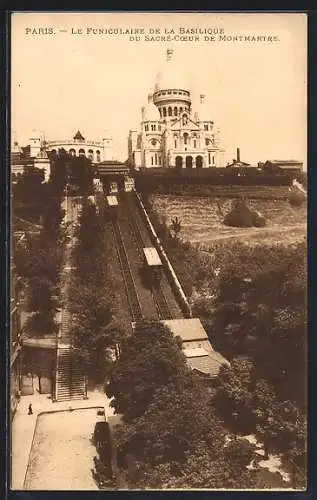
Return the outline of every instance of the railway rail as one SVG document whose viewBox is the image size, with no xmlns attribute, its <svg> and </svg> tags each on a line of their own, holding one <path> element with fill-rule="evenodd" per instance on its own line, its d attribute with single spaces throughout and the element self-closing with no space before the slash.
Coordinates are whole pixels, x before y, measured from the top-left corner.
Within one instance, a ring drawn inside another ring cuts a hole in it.
<svg viewBox="0 0 317 500">
<path fill-rule="evenodd" d="M 143 257 L 143 248 L 148 246 L 144 240 L 140 227 L 136 219 L 135 214 L 136 207 L 132 203 L 131 198 L 127 199 L 125 196 L 124 200 L 125 199 L 129 221 L 130 226 L 138 247 L 139 254 Z M 171 313 L 165 296 L 160 285 L 158 284 L 151 288 L 152 296 L 158 313 L 159 319 L 172 319 L 173 317 Z M 123 201 L 123 198 L 120 200 Z"/>
<path fill-rule="evenodd" d="M 123 276 L 129 305 L 131 314 L 133 321 L 139 320 L 143 318 L 143 315 L 136 287 L 131 270 L 127 254 L 118 221 L 112 221 L 112 229 L 116 246 L 119 261 Z"/>
</svg>

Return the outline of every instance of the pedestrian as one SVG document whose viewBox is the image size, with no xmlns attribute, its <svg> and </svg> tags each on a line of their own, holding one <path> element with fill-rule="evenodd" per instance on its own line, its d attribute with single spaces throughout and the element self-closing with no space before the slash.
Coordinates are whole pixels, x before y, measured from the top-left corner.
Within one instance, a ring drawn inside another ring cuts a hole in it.
<svg viewBox="0 0 317 500">
<path fill-rule="evenodd" d="M 30 403 L 28 407 L 28 415 L 32 415 L 33 414 L 32 403 Z"/>
</svg>

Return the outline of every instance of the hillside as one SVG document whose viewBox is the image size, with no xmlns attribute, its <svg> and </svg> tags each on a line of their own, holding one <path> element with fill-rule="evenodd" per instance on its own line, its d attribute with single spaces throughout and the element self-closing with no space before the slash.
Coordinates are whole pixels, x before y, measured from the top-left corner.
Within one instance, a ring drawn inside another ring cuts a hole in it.
<svg viewBox="0 0 317 500">
<path fill-rule="evenodd" d="M 216 198 L 167 195 L 152 195 L 151 200 L 154 210 L 170 224 L 171 220 L 176 217 L 180 218 L 182 227 L 180 235 L 182 239 L 208 247 L 213 241 L 232 238 L 241 239 L 246 243 L 254 245 L 259 243 L 263 244 L 282 243 L 291 244 L 304 239 L 306 235 L 306 221 L 307 213 L 306 206 L 293 208 L 286 199 L 248 199 L 248 206 L 257 210 L 268 220 L 265 228 L 237 228 L 225 226 L 222 222 L 223 218 L 220 213 L 225 214 L 229 212 L 232 204 L 232 198 L 222 197 Z"/>
</svg>

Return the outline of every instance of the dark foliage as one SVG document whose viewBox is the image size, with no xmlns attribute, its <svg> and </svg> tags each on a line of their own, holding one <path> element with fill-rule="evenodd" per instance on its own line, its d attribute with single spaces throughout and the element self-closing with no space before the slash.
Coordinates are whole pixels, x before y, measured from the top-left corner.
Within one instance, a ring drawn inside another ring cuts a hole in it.
<svg viewBox="0 0 317 500">
<path fill-rule="evenodd" d="M 188 371 L 184 361 L 184 357 L 170 330 L 161 323 L 156 321 L 144 321 L 137 325 L 133 335 L 129 337 L 122 343 L 120 355 L 111 372 L 109 383 L 106 390 L 108 397 L 114 397 L 112 404 L 117 413 L 123 414 L 125 420 L 130 421 L 143 413 L 150 403 L 157 388 L 164 385 L 176 383 L 184 377 Z"/>
</svg>

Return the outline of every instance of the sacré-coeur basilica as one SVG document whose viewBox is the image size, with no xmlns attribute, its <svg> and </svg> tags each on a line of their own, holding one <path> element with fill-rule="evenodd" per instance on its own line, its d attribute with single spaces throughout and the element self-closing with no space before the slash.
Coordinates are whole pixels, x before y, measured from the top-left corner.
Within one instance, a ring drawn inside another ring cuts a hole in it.
<svg viewBox="0 0 317 500">
<path fill-rule="evenodd" d="M 185 77 L 174 63 L 172 49 L 167 49 L 167 59 L 162 69 L 157 76 L 154 91 L 149 93 L 147 106 L 142 107 L 142 115 L 140 130 L 130 130 L 128 141 L 129 162 L 137 169 L 142 168 L 168 167 L 185 168 L 200 168 L 223 167 L 223 161 L 224 151 L 220 145 L 218 132 L 210 116 L 204 95 L 200 95 L 200 103 L 197 110 L 193 113 L 190 89 Z"/>
</svg>

